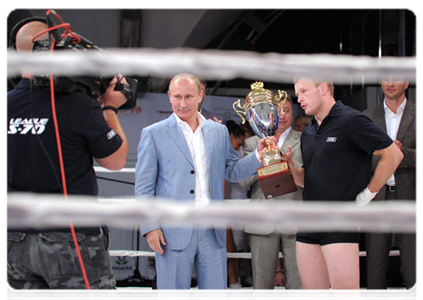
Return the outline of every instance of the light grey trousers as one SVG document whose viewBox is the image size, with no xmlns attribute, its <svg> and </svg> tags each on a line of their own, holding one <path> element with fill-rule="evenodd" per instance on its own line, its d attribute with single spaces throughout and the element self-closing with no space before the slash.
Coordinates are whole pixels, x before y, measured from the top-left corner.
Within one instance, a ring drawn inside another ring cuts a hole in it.
<svg viewBox="0 0 423 300">
<path fill-rule="evenodd" d="M 277 267 L 278 254 L 281 251 L 283 255 L 283 263 L 282 268 L 284 272 L 286 282 L 284 287 L 287 289 L 302 289 L 302 285 L 296 261 L 296 236 L 294 235 L 276 234 L 264 235 L 250 234 L 250 244 L 252 256 L 253 284 L 255 289 L 274 289 L 274 280 Z"/>
</svg>

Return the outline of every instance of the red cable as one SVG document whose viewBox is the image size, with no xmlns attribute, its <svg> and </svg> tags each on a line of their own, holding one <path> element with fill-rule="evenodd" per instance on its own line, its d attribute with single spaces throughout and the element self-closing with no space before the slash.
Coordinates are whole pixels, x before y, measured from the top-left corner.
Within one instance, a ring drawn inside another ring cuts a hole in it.
<svg viewBox="0 0 423 300">
<path fill-rule="evenodd" d="M 46 13 L 46 15 L 50 15 L 52 12 L 58 20 L 62 23 L 64 23 L 60 16 L 53 10 L 48 10 Z"/>
<path fill-rule="evenodd" d="M 39 32 L 38 34 L 33 37 L 32 42 L 33 42 L 40 36 L 46 33 L 60 28 L 64 28 L 66 29 L 62 36 L 63 37 L 65 36 L 65 32 L 66 33 L 72 32 L 68 29 L 70 29 L 70 24 L 68 23 L 64 23 L 62 24 L 56 25 L 48 28 Z M 73 35 L 71 36 L 75 38 L 75 36 Z"/>
<path fill-rule="evenodd" d="M 63 193 L 66 201 L 68 201 L 67 195 L 68 197 L 64 167 L 62 151 L 61 147 L 59 130 L 57 120 L 55 103 L 54 88 L 54 79 L 53 74 L 50 74 L 50 87 L 51 99 L 52 113 L 55 130 L 57 145 L 59 160 L 63 189 Z M 79 247 L 74 227 L 72 221 L 70 221 L 70 227 L 72 235 L 73 240 L 77 254 L 82 273 L 87 289 L 90 290 L 90 286 L 85 268 L 82 257 Z M 55 45 L 54 40 L 51 49 L 51 54 L 53 50 Z"/>
<path fill-rule="evenodd" d="M 61 24 L 50 27 L 40 32 L 35 36 L 33 37 L 32 41 L 33 43 L 36 39 L 38 37 L 45 33 L 61 28 L 65 28 L 65 30 L 61 37 L 72 37 L 74 43 L 78 44 L 81 42 L 81 38 L 70 30 L 71 25 L 69 24 L 71 23 L 64 23 L 60 16 L 53 10 L 48 10 L 50 11 L 47 11 L 46 15 L 51 15 L 49 14 L 53 13 L 55 17 L 59 20 Z"/>
<path fill-rule="evenodd" d="M 72 32 L 70 29 L 70 24 L 68 23 L 64 23 L 64 22 L 58 14 L 53 10 L 48 10 L 46 14 L 47 15 L 54 14 L 55 17 L 60 21 L 61 25 L 57 25 L 49 29 L 52 30 L 56 29 L 62 27 L 63 27 L 66 29 L 62 36 L 63 37 L 69 36 L 73 38 L 73 41 L 77 44 L 79 44 L 81 41 L 80 37 Z"/>
</svg>

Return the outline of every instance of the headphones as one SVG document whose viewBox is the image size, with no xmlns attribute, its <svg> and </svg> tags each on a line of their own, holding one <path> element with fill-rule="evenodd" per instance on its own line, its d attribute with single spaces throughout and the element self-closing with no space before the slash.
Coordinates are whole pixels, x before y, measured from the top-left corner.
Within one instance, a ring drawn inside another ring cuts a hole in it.
<svg viewBox="0 0 423 300">
<path fill-rule="evenodd" d="M 18 32 L 22 27 L 28 23 L 35 21 L 43 22 L 43 23 L 47 24 L 47 21 L 45 17 L 41 17 L 35 16 L 34 17 L 30 17 L 22 20 L 15 25 L 12 29 L 9 34 L 8 45 L 8 49 L 16 49 L 16 37 Z"/>
</svg>

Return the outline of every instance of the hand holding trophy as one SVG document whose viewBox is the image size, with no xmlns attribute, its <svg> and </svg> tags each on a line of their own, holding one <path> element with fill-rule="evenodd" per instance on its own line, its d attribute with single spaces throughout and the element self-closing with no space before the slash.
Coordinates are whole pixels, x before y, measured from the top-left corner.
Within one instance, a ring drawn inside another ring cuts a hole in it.
<svg viewBox="0 0 423 300">
<path fill-rule="evenodd" d="M 245 102 L 242 106 L 240 98 L 233 103 L 233 107 L 244 123 L 248 120 L 254 132 L 261 138 L 267 138 L 267 149 L 261 156 L 261 163 L 263 167 L 258 168 L 259 184 L 264 194 L 267 199 L 293 192 L 297 190 L 295 183 L 288 165 L 284 160 L 280 150 L 271 143 L 269 139 L 275 134 L 278 127 L 280 110 L 283 114 L 283 107 L 288 97 L 287 92 L 278 90 L 278 95 L 267 89 L 264 89 L 264 84 L 261 82 L 256 82 L 251 85 L 252 91 L 245 97 Z"/>
</svg>

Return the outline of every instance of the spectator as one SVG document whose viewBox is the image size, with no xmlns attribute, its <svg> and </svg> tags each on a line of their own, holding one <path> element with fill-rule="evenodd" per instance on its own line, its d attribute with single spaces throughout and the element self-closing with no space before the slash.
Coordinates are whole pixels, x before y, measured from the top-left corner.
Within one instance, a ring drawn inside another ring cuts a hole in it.
<svg viewBox="0 0 423 300">
<path fill-rule="evenodd" d="M 255 289 L 273 289 L 275 285 L 275 279 L 276 273 L 278 278 L 281 276 L 277 271 L 279 256 L 279 251 L 282 250 L 283 258 L 283 267 L 285 278 L 285 287 L 288 289 L 300 289 L 302 286 L 296 262 L 296 249 L 295 251 L 296 239 L 295 232 L 288 232 L 280 230 L 276 226 L 263 227 L 257 228 L 253 226 L 246 226 L 246 232 L 250 234 L 250 244 L 252 257 L 253 285 Z M 301 133 L 292 129 L 291 127 L 293 119 L 292 110 L 292 101 L 289 97 L 282 108 L 280 106 L 280 118 L 277 130 L 274 137 L 278 142 L 278 148 L 283 151 L 287 151 L 289 145 L 292 149 L 293 156 L 297 166 L 302 164 L 300 145 Z M 258 175 L 256 174 L 240 184 L 247 187 L 252 187 L 251 201 L 273 201 L 277 202 L 291 200 L 302 201 L 302 189 L 300 188 L 295 192 L 280 196 L 270 199 L 266 199 L 258 183 Z M 245 142 L 245 156 L 254 150 L 259 141 L 258 135 L 248 138 Z M 278 271 L 282 271 L 281 267 Z"/>
<path fill-rule="evenodd" d="M 311 119 L 312 117 L 305 114 L 299 114 L 295 119 L 294 125 L 294 129 L 297 131 L 302 132 L 306 126 L 307 126 L 311 123 Z"/>
<path fill-rule="evenodd" d="M 226 123 L 231 140 L 232 147 L 237 151 L 239 158 L 243 157 L 242 152 L 245 136 L 244 130 L 237 124 L 233 120 L 228 120 Z M 240 288 L 242 287 L 239 274 L 238 261 L 236 258 L 228 258 L 228 284 L 229 288 Z M 245 199 L 247 195 L 248 189 L 241 186 L 237 183 L 226 182 L 226 199 Z M 227 250 L 229 253 L 238 251 L 237 245 L 235 241 L 235 234 L 239 235 L 238 230 L 233 230 L 229 225 L 227 228 Z"/>
<path fill-rule="evenodd" d="M 404 157 L 395 173 L 388 180 L 385 187 L 374 197 L 376 201 L 392 200 L 399 201 L 405 200 L 416 201 L 416 109 L 415 104 L 407 100 L 405 94 L 409 83 L 402 78 L 388 76 L 382 80 L 381 86 L 385 97 L 382 103 L 363 112 L 383 129 L 390 137 L 402 152 Z M 366 233 L 367 269 L 367 289 L 387 289 L 387 275 L 389 260 L 389 253 L 391 248 L 393 233 Z M 416 234 L 396 233 L 395 236 L 400 252 L 402 276 L 406 287 L 411 288 L 415 285 L 416 279 Z M 373 155 L 373 172 L 378 164 L 380 157 Z"/>
<path fill-rule="evenodd" d="M 206 97 L 206 95 L 207 83 L 204 81 L 200 81 L 201 91 L 202 89 L 203 93 L 200 101 L 198 105 L 198 112 L 199 112 L 208 120 L 216 121 L 216 122 L 224 124 L 226 123 L 226 119 L 225 121 L 224 118 L 210 111 L 203 108 L 204 101 Z"/>
</svg>

